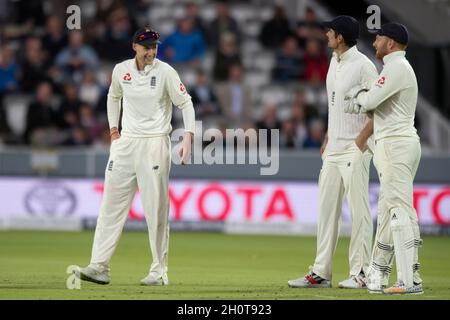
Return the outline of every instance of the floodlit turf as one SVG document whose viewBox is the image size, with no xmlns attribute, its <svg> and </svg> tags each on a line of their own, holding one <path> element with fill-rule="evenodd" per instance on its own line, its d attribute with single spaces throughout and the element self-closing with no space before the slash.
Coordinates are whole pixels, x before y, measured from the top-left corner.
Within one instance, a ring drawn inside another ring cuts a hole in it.
<svg viewBox="0 0 450 320">
<path fill-rule="evenodd" d="M 118 249 L 111 263 L 111 284 L 105 286 L 82 282 L 80 290 L 66 290 L 66 268 L 73 264 L 87 265 L 89 259 L 93 233 L 4 231 L 0 234 L 0 299 L 450 299 L 450 237 L 424 237 L 424 246 L 420 251 L 425 294 L 420 296 L 395 297 L 369 294 L 364 290 L 322 289 L 293 289 L 287 287 L 287 280 L 304 275 L 313 260 L 315 252 L 315 237 L 226 235 L 210 233 L 188 233 L 172 232 L 170 240 L 169 269 L 170 287 L 147 287 L 139 285 L 139 280 L 146 275 L 150 262 L 149 246 L 146 232 L 124 232 Z M 347 276 L 347 258 L 348 238 L 342 238 L 339 242 L 334 261 L 333 287 L 337 287 L 338 282 Z"/>
</svg>

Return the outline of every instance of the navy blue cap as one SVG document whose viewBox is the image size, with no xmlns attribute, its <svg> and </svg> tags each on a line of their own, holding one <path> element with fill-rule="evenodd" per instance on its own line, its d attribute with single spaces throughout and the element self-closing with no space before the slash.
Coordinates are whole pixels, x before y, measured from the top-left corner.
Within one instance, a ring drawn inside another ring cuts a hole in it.
<svg viewBox="0 0 450 320">
<path fill-rule="evenodd" d="M 408 44 L 409 37 L 407 28 L 403 25 L 398 23 L 388 23 L 383 25 L 377 34 L 381 36 L 386 36 L 401 44 L 406 45 Z"/>
<path fill-rule="evenodd" d="M 359 24 L 357 20 L 350 16 L 342 15 L 337 17 L 330 21 L 323 22 L 322 25 L 327 28 L 333 29 L 337 33 L 343 36 L 345 40 L 350 41 L 355 41 L 359 36 Z"/>
<path fill-rule="evenodd" d="M 133 39 L 133 43 L 136 43 L 142 45 L 146 47 L 155 44 L 160 44 L 161 42 L 159 41 L 160 35 L 158 32 L 149 28 L 142 28 L 138 30 L 134 33 Z"/>
</svg>

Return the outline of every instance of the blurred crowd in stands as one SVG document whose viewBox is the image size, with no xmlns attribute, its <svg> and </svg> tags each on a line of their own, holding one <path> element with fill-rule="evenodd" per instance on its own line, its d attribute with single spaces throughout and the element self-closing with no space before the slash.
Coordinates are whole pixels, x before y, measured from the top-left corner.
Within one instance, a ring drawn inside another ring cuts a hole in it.
<svg viewBox="0 0 450 320">
<path fill-rule="evenodd" d="M 193 100 L 197 119 L 220 129 L 235 127 L 280 130 L 280 147 L 292 149 L 320 148 L 326 129 L 327 114 L 325 84 L 330 53 L 326 46 L 326 38 L 313 9 L 307 7 L 304 16 L 295 21 L 289 20 L 283 7 L 274 5 L 271 19 L 260 21 L 260 28 L 256 39 L 259 43 L 261 54 L 270 53 L 275 61 L 269 71 L 269 81 L 265 86 L 257 87 L 246 81 L 250 71 L 243 62 L 254 57 L 245 57 L 241 49 L 248 37 L 233 16 L 230 7 L 237 1 L 230 3 L 219 1 L 214 3 L 214 17 L 211 21 L 202 18 L 200 5 L 194 2 L 183 2 L 184 14 L 176 18 L 176 29 L 166 34 L 162 33 L 162 42 L 158 50 L 158 58 L 171 64 L 178 70 L 183 81 L 183 70 L 191 70 L 194 75 L 191 82 L 186 84 Z M 109 130 L 106 113 L 106 97 L 114 64 L 134 56 L 131 46 L 131 36 L 140 25 L 134 18 L 137 14 L 134 10 L 143 10 L 146 1 L 111 1 L 94 1 L 96 13 L 91 21 L 84 21 L 81 30 L 67 30 L 65 16 L 46 12 L 41 2 L 30 1 L 10 2 L 0 16 L 0 144 L 47 146 L 109 146 Z M 23 117 L 22 131 L 12 127 L 14 112 L 9 105 L 10 97 L 30 96 Z M 283 88 L 288 96 L 281 105 L 274 99 L 260 99 L 274 87 Z M 205 68 L 203 63 L 208 55 L 212 58 L 212 68 Z M 182 127 L 182 120 L 173 117 L 173 128 Z M 158 25 L 147 24 L 158 31 Z"/>
</svg>

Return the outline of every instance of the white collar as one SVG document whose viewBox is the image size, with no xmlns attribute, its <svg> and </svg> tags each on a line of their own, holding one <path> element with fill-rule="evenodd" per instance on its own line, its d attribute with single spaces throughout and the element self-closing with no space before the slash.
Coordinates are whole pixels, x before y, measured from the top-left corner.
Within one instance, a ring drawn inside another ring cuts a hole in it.
<svg viewBox="0 0 450 320">
<path fill-rule="evenodd" d="M 137 65 L 136 56 L 133 60 L 133 66 L 135 70 L 141 73 L 147 74 L 157 63 L 157 58 L 154 59 L 151 65 L 146 65 L 143 70 L 139 70 L 137 67 Z"/>
<path fill-rule="evenodd" d="M 357 45 L 354 45 L 339 56 L 334 50 L 333 55 L 339 63 L 347 60 L 354 56 L 357 52 L 359 52 L 356 46 Z"/>
<path fill-rule="evenodd" d="M 386 64 L 398 58 L 404 58 L 406 53 L 405 51 L 401 50 L 399 51 L 395 51 L 388 54 L 383 57 L 383 63 Z"/>
</svg>

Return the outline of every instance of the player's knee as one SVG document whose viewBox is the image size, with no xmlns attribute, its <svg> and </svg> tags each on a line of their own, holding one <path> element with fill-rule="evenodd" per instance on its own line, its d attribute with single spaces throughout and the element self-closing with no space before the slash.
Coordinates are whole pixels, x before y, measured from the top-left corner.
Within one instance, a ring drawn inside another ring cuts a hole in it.
<svg viewBox="0 0 450 320">
<path fill-rule="evenodd" d="M 391 222 L 391 227 L 393 228 L 406 226 L 410 224 L 408 211 L 401 207 L 395 207 L 390 210 Z"/>
</svg>

